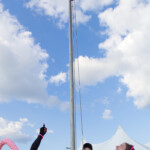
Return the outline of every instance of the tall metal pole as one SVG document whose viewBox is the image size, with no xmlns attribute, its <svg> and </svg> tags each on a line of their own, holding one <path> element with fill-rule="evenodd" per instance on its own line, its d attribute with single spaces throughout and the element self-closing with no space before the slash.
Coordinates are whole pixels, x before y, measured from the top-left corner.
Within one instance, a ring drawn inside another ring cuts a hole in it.
<svg viewBox="0 0 150 150">
<path fill-rule="evenodd" d="M 69 64 L 70 68 L 70 114 L 71 120 L 70 118 L 71 132 L 71 150 L 75 150 L 75 128 L 74 113 L 74 91 L 73 76 L 73 51 L 72 36 L 72 0 L 69 0 L 69 62 L 70 66 Z"/>
</svg>

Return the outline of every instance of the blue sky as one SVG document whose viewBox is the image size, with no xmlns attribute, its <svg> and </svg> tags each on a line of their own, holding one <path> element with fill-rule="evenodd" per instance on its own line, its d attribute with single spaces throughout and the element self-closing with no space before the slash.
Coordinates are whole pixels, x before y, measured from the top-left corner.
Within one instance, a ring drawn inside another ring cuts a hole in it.
<svg viewBox="0 0 150 150">
<path fill-rule="evenodd" d="M 11 1 L 7 0 L 0 0 L 0 98 L 0 139 L 9 138 L 13 140 L 20 149 L 24 150 L 28 149 L 37 135 L 36 130 L 40 128 L 44 121 L 49 130 L 41 144 L 40 149 L 47 149 L 48 147 L 58 150 L 70 146 L 70 125 L 69 102 L 69 80 L 68 69 L 69 59 L 68 26 L 68 0 L 21 0 L 23 1 L 15 0 Z M 149 41 L 150 21 L 149 17 L 150 5 L 150 0 L 145 0 L 76 0 L 76 7 L 79 56 L 78 58 L 75 52 L 75 65 L 79 60 L 80 66 L 81 92 L 82 97 L 83 111 L 84 139 L 87 141 L 95 144 L 109 139 L 115 132 L 120 124 L 130 137 L 144 144 L 150 141 L 150 136 L 148 131 L 150 130 L 149 110 L 150 106 L 150 71 L 149 67 L 150 63 Z M 81 130 L 80 121 L 78 87 L 75 93 L 77 104 L 77 146 L 79 146 L 81 141 Z M 78 78 L 76 75 L 75 81 L 78 85 Z M 77 67 L 75 67 L 76 73 L 77 76 Z M 75 43 L 73 48 L 76 50 Z"/>
</svg>

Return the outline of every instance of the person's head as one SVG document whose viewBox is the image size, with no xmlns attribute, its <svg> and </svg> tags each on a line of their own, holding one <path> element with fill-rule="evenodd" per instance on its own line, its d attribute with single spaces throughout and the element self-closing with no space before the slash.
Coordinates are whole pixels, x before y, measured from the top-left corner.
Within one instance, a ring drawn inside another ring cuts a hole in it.
<svg viewBox="0 0 150 150">
<path fill-rule="evenodd" d="M 93 148 L 91 144 L 89 143 L 85 143 L 83 146 L 83 150 L 93 150 Z"/>
<path fill-rule="evenodd" d="M 116 150 L 135 150 L 133 145 L 131 145 L 127 143 L 122 143 L 121 145 L 117 146 L 116 145 Z"/>
<path fill-rule="evenodd" d="M 135 150 L 133 145 L 129 145 L 131 144 L 126 143 L 126 150 Z"/>
</svg>

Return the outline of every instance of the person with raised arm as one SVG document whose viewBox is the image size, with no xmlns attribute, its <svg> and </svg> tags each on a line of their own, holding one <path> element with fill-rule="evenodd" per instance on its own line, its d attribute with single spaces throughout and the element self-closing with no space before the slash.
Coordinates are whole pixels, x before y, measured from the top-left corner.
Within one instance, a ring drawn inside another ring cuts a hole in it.
<svg viewBox="0 0 150 150">
<path fill-rule="evenodd" d="M 31 146 L 30 150 L 37 150 L 41 142 L 41 141 L 46 133 L 47 131 L 47 127 L 46 129 L 45 124 L 42 125 L 44 126 L 40 128 L 40 132 L 38 136 L 35 140 Z"/>
</svg>

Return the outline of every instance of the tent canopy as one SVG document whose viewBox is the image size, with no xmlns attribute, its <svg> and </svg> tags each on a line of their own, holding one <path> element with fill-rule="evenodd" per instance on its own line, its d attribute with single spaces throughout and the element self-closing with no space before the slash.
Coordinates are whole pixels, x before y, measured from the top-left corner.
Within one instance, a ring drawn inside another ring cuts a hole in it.
<svg viewBox="0 0 150 150">
<path fill-rule="evenodd" d="M 120 145 L 122 143 L 126 143 L 124 142 L 134 145 L 135 149 L 136 150 L 150 150 L 150 148 L 147 147 L 132 139 L 128 136 L 122 128 L 123 127 L 119 126 L 118 129 L 115 134 L 112 138 L 102 143 L 96 144 L 92 144 L 93 146 L 93 150 L 115 150 L 117 145 Z M 82 150 L 82 143 L 79 148 L 79 150 Z"/>
</svg>

